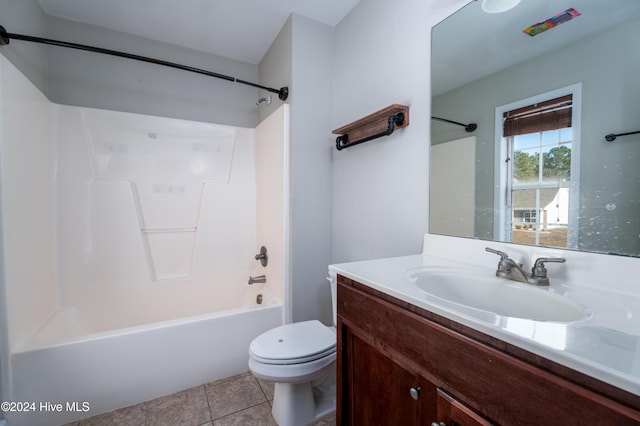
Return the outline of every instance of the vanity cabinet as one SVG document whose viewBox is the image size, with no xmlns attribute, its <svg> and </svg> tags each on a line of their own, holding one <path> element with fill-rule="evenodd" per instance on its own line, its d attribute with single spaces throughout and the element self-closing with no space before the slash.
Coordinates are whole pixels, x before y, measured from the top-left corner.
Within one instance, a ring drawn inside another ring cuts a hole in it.
<svg viewBox="0 0 640 426">
<path fill-rule="evenodd" d="M 574 425 L 640 425 L 640 397 L 607 384 L 521 349 L 339 275 L 338 279 L 337 420 L 339 425 L 447 425 L 530 425 L 551 424 Z"/>
</svg>

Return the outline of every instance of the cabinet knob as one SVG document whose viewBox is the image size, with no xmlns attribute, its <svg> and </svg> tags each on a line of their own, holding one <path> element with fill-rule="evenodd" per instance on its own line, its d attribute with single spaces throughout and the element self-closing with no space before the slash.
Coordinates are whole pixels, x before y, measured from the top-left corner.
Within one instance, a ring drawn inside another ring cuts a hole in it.
<svg viewBox="0 0 640 426">
<path fill-rule="evenodd" d="M 416 387 L 412 387 L 409 392 L 411 396 L 414 400 L 418 400 L 420 396 L 420 392 L 421 388 L 420 387 L 414 388 Z"/>
<path fill-rule="evenodd" d="M 430 425 L 433 426 L 447 426 L 446 423 L 442 422 L 434 422 Z"/>
</svg>

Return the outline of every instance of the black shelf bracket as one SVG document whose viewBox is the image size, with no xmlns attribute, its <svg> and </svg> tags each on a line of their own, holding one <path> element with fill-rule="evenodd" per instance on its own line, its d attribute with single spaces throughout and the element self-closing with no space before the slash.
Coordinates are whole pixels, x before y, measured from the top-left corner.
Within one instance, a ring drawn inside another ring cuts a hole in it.
<svg viewBox="0 0 640 426">
<path fill-rule="evenodd" d="M 379 138 L 390 135 L 399 128 L 405 127 L 409 125 L 409 107 L 404 105 L 392 104 L 374 113 L 334 130 L 332 133 L 339 135 L 336 139 L 335 144 L 337 150 L 340 150 Z"/>
<path fill-rule="evenodd" d="M 404 122 L 404 113 L 401 112 L 396 114 L 392 115 L 388 118 L 388 125 L 387 130 L 380 133 L 375 134 L 350 143 L 348 134 L 341 135 L 336 138 L 336 149 L 339 150 L 373 140 L 384 136 L 388 136 L 392 134 L 397 126 L 401 126 Z"/>
</svg>

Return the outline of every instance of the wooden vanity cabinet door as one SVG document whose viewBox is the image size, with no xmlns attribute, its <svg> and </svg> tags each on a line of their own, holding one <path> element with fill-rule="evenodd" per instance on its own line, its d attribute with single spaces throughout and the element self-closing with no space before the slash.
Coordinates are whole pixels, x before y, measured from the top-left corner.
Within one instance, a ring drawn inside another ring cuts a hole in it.
<svg viewBox="0 0 640 426">
<path fill-rule="evenodd" d="M 432 423 L 439 425 L 443 424 L 447 426 L 491 426 L 493 424 L 440 389 L 437 389 L 437 421 Z"/>
<path fill-rule="evenodd" d="M 411 394 L 411 389 L 414 388 L 414 394 L 421 391 L 418 377 L 391 360 L 359 337 L 347 331 L 348 336 L 345 343 L 349 367 L 346 379 L 346 398 L 345 405 L 347 412 L 342 414 L 343 421 L 338 424 L 359 425 L 398 425 L 399 420 L 403 426 L 420 425 L 420 398 L 414 399 Z"/>
</svg>

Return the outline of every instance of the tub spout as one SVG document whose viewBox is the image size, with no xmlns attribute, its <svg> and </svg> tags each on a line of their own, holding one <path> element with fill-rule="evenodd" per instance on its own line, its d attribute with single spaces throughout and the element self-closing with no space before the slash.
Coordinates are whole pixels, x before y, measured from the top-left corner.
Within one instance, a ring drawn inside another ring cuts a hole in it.
<svg viewBox="0 0 640 426">
<path fill-rule="evenodd" d="M 256 276 L 254 277 L 250 276 L 249 279 L 248 284 L 251 285 L 255 283 L 266 283 L 266 275 L 259 275 L 261 276 Z"/>
</svg>

